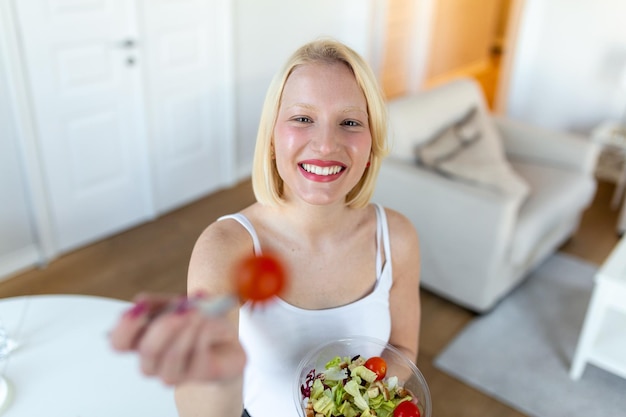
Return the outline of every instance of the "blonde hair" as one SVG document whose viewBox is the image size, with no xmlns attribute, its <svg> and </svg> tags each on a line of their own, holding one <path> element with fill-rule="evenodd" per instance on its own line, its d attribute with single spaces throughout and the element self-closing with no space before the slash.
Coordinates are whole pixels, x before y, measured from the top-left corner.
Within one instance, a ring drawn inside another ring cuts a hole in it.
<svg viewBox="0 0 626 417">
<path fill-rule="evenodd" d="M 387 114 L 385 102 L 373 72 L 365 61 L 355 51 L 343 44 L 334 40 L 325 39 L 311 42 L 300 47 L 288 60 L 282 70 L 274 78 L 267 91 L 259 125 L 253 162 L 252 177 L 253 190 L 257 201 L 263 204 L 275 206 L 283 204 L 283 182 L 278 172 L 272 152 L 273 133 L 284 87 L 288 78 L 297 66 L 315 63 L 324 63 L 328 64 L 343 63 L 351 70 L 366 99 L 372 145 L 369 166 L 358 183 L 346 196 L 346 203 L 349 207 L 358 208 L 365 207 L 371 199 L 382 160 L 388 154 L 387 131 Z"/>
</svg>

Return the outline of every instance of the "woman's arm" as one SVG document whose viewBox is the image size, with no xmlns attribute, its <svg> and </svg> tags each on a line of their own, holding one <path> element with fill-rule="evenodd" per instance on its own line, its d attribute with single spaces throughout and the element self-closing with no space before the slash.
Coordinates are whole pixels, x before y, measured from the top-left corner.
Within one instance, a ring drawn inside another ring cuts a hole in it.
<svg viewBox="0 0 626 417">
<path fill-rule="evenodd" d="M 237 308 L 227 315 L 229 326 L 226 340 L 210 345 L 211 355 L 205 355 L 205 362 L 197 366 L 215 367 L 222 376 L 217 382 L 195 383 L 184 383 L 177 386 L 175 394 L 180 417 L 192 417 L 199 416 L 240 417 L 243 409 L 242 389 L 243 385 L 243 369 L 245 362 L 245 354 L 238 338 L 238 326 L 239 314 Z M 233 293 L 232 271 L 237 261 L 253 253 L 252 242 L 249 235 L 239 224 L 229 219 L 213 224 L 203 232 L 197 241 L 191 256 L 188 274 L 188 292 L 190 296 L 200 293 L 208 296 Z M 213 335 L 202 333 L 209 340 Z M 213 357 L 216 361 L 211 363 Z"/>
<path fill-rule="evenodd" d="M 114 349 L 121 351 L 137 352 L 142 372 L 146 375 L 155 377 L 170 385 L 176 385 L 176 403 L 181 417 L 197 416 L 240 417 L 243 409 L 242 390 L 243 373 L 246 357 L 238 335 L 238 309 L 234 308 L 225 315 L 217 317 L 206 317 L 189 302 L 189 298 L 226 294 L 234 294 L 232 272 L 237 262 L 253 253 L 251 239 L 245 230 L 235 222 L 224 221 L 212 225 L 203 232 L 196 244 L 190 260 L 188 280 L 189 297 L 143 294 L 136 297 L 134 306 L 124 313 L 110 333 L 110 340 Z"/>
<path fill-rule="evenodd" d="M 390 343 L 401 350 L 412 360 L 416 362 L 418 353 L 421 311 L 419 287 L 420 275 L 420 257 L 418 237 L 414 227 L 406 217 L 394 210 L 386 209 L 389 227 L 393 274 L 393 283 L 390 294 L 391 330 Z"/>
</svg>

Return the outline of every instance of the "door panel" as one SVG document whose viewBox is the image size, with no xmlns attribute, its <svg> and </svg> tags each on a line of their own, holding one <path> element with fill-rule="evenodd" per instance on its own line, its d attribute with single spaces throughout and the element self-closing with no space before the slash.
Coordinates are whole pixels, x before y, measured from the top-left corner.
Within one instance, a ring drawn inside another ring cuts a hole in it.
<svg viewBox="0 0 626 417">
<path fill-rule="evenodd" d="M 425 87 L 430 87 L 444 83 L 461 76 L 474 78 L 482 87 L 489 107 L 494 110 L 501 71 L 502 57 L 498 48 L 499 37 L 505 32 L 512 0 L 441 0 L 435 3 L 433 26 Z"/>
<path fill-rule="evenodd" d="M 77 116 L 72 120 L 67 122 L 68 147 L 71 151 L 69 165 L 72 188 L 76 194 L 82 193 L 96 195 L 100 193 L 103 188 L 114 187 L 123 182 L 129 174 L 127 169 L 130 165 L 130 161 L 126 161 L 120 156 L 125 154 L 119 135 L 109 134 L 116 131 L 119 122 L 114 113 L 103 111 L 96 114 L 89 114 L 82 117 Z"/>
<path fill-rule="evenodd" d="M 40 143 L 42 165 L 49 196 L 51 215 L 59 250 L 63 252 L 140 222 L 152 216 L 148 177 L 140 78 L 135 65 L 129 64 L 128 59 L 137 60 L 136 51 L 124 47 L 123 40 L 136 38 L 136 18 L 134 4 L 126 0 L 32 0 L 15 2 L 20 27 L 37 132 Z"/>
<path fill-rule="evenodd" d="M 223 94 L 229 64 L 223 47 L 225 37 L 229 36 L 224 25 L 229 17 L 225 7 L 228 0 L 189 0 L 183 1 L 152 0 L 144 1 L 142 9 L 145 25 L 145 38 L 149 40 L 145 45 L 149 119 L 151 138 L 154 148 L 155 201 L 158 212 L 167 211 L 215 190 L 228 181 L 228 148 L 233 140 L 228 134 L 228 122 L 224 115 L 224 103 L 230 102 Z"/>
<path fill-rule="evenodd" d="M 79 94 L 85 90 L 104 89 L 109 88 L 114 82 L 115 78 L 111 66 L 112 59 L 107 52 L 107 48 L 99 42 L 86 45 L 76 45 L 67 49 L 60 49 L 55 52 L 55 66 L 60 85 L 59 90 L 65 94 Z"/>
</svg>

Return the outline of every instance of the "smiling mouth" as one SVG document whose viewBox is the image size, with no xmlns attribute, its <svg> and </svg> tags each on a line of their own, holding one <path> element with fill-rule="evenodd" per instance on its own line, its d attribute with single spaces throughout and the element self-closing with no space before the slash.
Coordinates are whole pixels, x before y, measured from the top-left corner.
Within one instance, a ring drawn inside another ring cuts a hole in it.
<svg viewBox="0 0 626 417">
<path fill-rule="evenodd" d="M 326 167 L 321 167 L 316 165 L 304 163 L 300 165 L 303 170 L 310 173 L 321 176 L 326 176 L 335 175 L 345 169 L 343 166 L 338 165 Z"/>
</svg>

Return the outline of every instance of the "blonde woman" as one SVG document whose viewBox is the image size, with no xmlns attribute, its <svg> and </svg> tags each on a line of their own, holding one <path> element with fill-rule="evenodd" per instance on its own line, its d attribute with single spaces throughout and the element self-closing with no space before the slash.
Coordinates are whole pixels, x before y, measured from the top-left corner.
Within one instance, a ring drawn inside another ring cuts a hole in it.
<svg viewBox="0 0 626 417">
<path fill-rule="evenodd" d="M 258 132 L 252 177 L 253 187 L 257 202 L 238 213 L 220 218 L 201 234 L 191 256 L 188 278 L 189 294 L 228 294 L 234 291 L 230 275 L 236 262 L 252 253 L 271 252 L 282 258 L 289 272 L 289 284 L 283 293 L 260 308 L 252 308 L 247 302 L 220 318 L 207 318 L 193 310 L 163 315 L 149 321 L 148 314 L 161 299 L 144 297 L 120 321 L 111 336 L 116 349 L 138 351 L 143 372 L 176 386 L 176 401 L 180 416 L 209 416 L 296 417 L 292 396 L 294 373 L 301 358 L 318 344 L 352 335 L 372 336 L 389 342 L 411 358 L 417 358 L 420 320 L 418 237 L 410 222 L 401 214 L 370 202 L 381 161 L 388 149 L 385 104 L 370 68 L 355 51 L 334 40 L 318 40 L 300 47 L 269 86 Z"/>
</svg>

